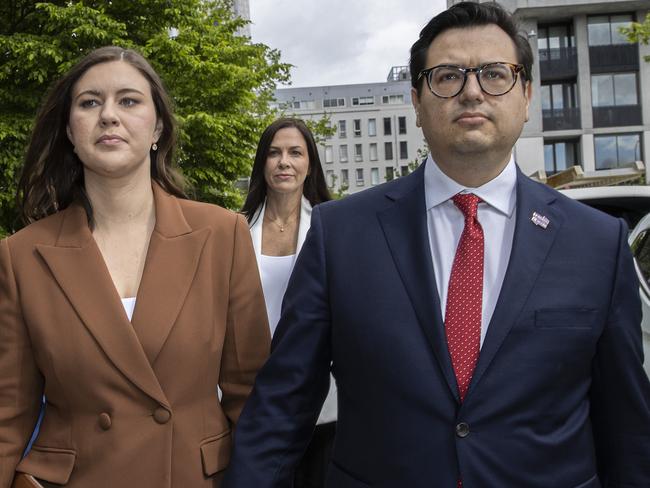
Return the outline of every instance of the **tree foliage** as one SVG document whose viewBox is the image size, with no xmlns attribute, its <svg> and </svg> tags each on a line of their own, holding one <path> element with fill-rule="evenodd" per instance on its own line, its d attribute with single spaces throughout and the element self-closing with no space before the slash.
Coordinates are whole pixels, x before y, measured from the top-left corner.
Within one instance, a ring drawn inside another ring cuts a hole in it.
<svg viewBox="0 0 650 488">
<path fill-rule="evenodd" d="M 0 233 L 14 230 L 17 225 L 13 200 L 22 158 L 35 114 L 49 85 L 84 55 L 95 48 L 111 44 L 138 50 L 147 58 L 163 79 L 174 101 L 180 131 L 179 166 L 192 188 L 193 197 L 233 208 L 239 207 L 242 197 L 234 184 L 237 178 L 248 175 L 259 134 L 275 115 L 269 107 L 276 84 L 288 80 L 289 66 L 280 62 L 280 52 L 236 33 L 246 22 L 233 17 L 230 0 L 57 0 L 46 2 L 23 0 L 1 0 L 0 12 Z"/>
<path fill-rule="evenodd" d="M 628 27 L 623 27 L 619 30 L 627 37 L 628 41 L 635 43 L 637 42 L 646 45 L 650 42 L 650 13 L 646 15 L 646 16 L 643 22 L 634 22 Z M 650 62 L 650 56 L 645 56 L 644 58 L 646 62 Z"/>
</svg>

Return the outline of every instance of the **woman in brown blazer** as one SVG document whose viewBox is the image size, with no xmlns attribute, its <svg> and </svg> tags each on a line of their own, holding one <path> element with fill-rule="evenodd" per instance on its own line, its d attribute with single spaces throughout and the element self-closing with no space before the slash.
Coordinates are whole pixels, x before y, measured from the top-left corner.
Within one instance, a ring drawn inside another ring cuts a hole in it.
<svg viewBox="0 0 650 488">
<path fill-rule="evenodd" d="M 176 134 L 170 104 L 159 77 L 139 54 L 112 46 L 93 51 L 69 71 L 52 89 L 36 120 L 20 184 L 23 213 L 30 225 L 0 243 L 0 488 L 10 487 L 15 473 L 29 474 L 45 486 L 88 487 L 218 487 L 230 454 L 232 430 L 258 370 L 269 352 L 269 332 L 256 262 L 247 225 L 244 218 L 217 206 L 188 201 L 171 166 Z M 43 394 L 47 401 L 39 434 L 27 456 L 20 459 L 36 423 Z"/>
</svg>

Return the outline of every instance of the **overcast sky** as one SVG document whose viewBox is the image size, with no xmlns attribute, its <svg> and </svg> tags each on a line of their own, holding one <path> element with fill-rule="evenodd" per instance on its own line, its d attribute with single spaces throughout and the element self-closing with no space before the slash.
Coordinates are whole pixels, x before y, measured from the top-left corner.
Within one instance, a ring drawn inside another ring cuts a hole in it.
<svg viewBox="0 0 650 488">
<path fill-rule="evenodd" d="M 250 0 L 251 35 L 254 42 L 261 42 L 282 52 L 282 61 L 295 65 L 291 72 L 292 86 L 297 87 L 348 84 L 385 81 L 391 66 L 408 65 L 409 50 L 424 25 L 436 14 L 446 8 L 446 0 Z"/>
</svg>

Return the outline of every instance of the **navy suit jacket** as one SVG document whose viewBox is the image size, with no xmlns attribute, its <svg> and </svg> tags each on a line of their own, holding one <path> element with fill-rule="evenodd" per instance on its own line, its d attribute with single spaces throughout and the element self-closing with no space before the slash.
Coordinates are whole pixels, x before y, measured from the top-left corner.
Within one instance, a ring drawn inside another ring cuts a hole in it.
<svg viewBox="0 0 650 488">
<path fill-rule="evenodd" d="M 447 346 L 428 240 L 422 166 L 409 176 L 314 209 L 310 232 L 299 256 L 284 300 L 283 315 L 273 340 L 273 354 L 258 375 L 255 386 L 237 426 L 233 456 L 226 477 L 226 488 L 291 487 L 292 471 L 307 444 L 328 386 L 330 365 L 338 386 L 339 418 L 327 485 L 332 488 L 397 487 L 455 488 L 460 475 L 465 488 L 537 488 L 650 487 L 650 385 L 642 367 L 641 314 L 637 280 L 623 222 L 574 201 L 518 173 L 515 234 L 508 269 L 465 401 L 461 404 Z M 534 211 L 549 220 L 546 228 L 530 221 Z"/>
</svg>

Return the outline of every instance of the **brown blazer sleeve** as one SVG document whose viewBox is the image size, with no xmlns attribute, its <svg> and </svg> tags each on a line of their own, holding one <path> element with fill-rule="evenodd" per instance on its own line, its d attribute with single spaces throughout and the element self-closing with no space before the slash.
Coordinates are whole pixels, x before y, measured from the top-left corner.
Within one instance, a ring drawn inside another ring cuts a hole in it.
<svg viewBox="0 0 650 488">
<path fill-rule="evenodd" d="M 9 488 L 14 474 L 15 468 L 19 461 L 34 428 L 40 408 L 42 392 L 42 378 L 36 366 L 28 333 L 24 323 L 19 302 L 19 293 L 12 267 L 8 239 L 0 240 L 0 488 Z"/>
<path fill-rule="evenodd" d="M 236 423 L 245 401 L 250 393 L 256 374 L 268 357 L 270 349 L 270 332 L 258 269 L 248 226 L 242 216 L 238 214 L 235 226 L 233 258 L 230 280 L 230 296 L 228 305 L 227 324 L 219 383 L 223 394 L 221 402 L 223 410 L 232 423 Z"/>
</svg>

